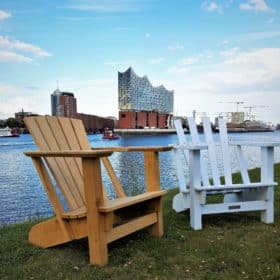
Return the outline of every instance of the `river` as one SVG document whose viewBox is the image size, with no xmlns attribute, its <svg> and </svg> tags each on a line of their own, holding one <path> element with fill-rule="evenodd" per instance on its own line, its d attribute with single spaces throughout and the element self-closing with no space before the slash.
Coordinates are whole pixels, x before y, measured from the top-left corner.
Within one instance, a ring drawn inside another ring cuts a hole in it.
<svg viewBox="0 0 280 280">
<path fill-rule="evenodd" d="M 28 220 L 52 215 L 52 209 L 38 177 L 32 164 L 31 159 L 23 154 L 24 151 L 37 150 L 30 135 L 26 134 L 16 138 L 0 138 L 0 226 L 17 223 Z M 132 194 L 143 192 L 144 180 L 144 175 L 143 156 L 139 153 L 114 153 L 111 157 L 112 163 L 127 193 Z M 123 136 L 119 139 L 114 141 L 104 140 L 98 135 L 88 135 L 89 140 L 92 145 L 97 147 L 106 146 L 153 146 L 157 145 L 162 146 L 178 143 L 176 134 L 165 135 Z M 160 166 L 161 188 L 166 189 L 170 189 L 178 187 L 174 162 L 172 158 L 172 152 L 164 152 L 160 154 Z M 252 139 L 257 140 L 268 139 L 280 139 L 280 131 L 275 132 L 257 133 L 234 133 L 229 135 L 231 140 L 248 140 Z M 248 164 L 250 168 L 260 166 L 260 154 L 256 148 L 249 147 L 244 151 L 248 160 Z M 108 194 L 113 197 L 114 193 L 108 178 L 105 174 L 103 178 Z M 232 165 L 233 171 L 238 171 L 237 158 L 233 155 Z M 275 161 L 280 163 L 280 149 L 277 148 L 275 154 Z"/>
</svg>

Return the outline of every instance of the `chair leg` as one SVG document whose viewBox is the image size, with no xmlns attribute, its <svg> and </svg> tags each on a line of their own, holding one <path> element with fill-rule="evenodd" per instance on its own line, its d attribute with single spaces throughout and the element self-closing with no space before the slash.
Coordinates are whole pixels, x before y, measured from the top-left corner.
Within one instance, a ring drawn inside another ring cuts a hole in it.
<svg viewBox="0 0 280 280">
<path fill-rule="evenodd" d="M 201 194 L 193 190 L 191 190 L 190 193 L 190 222 L 191 226 L 194 230 L 198 230 L 202 229 L 202 223 L 201 204 Z"/>
<path fill-rule="evenodd" d="M 158 237 L 162 237 L 163 235 L 163 219 L 162 202 L 162 197 L 160 197 L 154 201 L 152 206 L 154 211 L 156 212 L 157 216 L 157 222 L 151 226 L 150 233 L 153 236 Z"/>
<path fill-rule="evenodd" d="M 74 237 L 72 237 L 72 233 L 70 228 L 65 220 L 65 228 L 67 231 L 65 232 L 62 227 L 60 223 L 58 222 L 57 218 L 51 218 L 51 219 L 41 222 L 37 224 L 32 227 L 29 233 L 29 241 L 30 243 L 43 248 L 47 248 L 59 245 L 70 241 L 74 239 Z"/>
<path fill-rule="evenodd" d="M 267 199 L 266 204 L 267 202 L 267 206 L 266 210 L 261 212 L 261 221 L 265 223 L 273 223 L 274 221 L 274 187 L 268 187 L 266 196 Z"/>
<path fill-rule="evenodd" d="M 105 228 L 105 224 L 104 217 L 101 213 L 98 220 L 100 222 L 94 226 L 96 227 L 88 227 L 88 237 L 89 249 L 90 263 L 93 264 L 97 265 L 102 266 L 106 265 L 108 262 L 108 247 L 106 239 Z"/>
</svg>

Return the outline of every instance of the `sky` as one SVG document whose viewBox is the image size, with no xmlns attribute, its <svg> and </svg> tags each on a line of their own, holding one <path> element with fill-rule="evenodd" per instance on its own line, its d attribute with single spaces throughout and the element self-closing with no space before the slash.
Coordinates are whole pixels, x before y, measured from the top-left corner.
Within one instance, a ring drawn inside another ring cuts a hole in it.
<svg viewBox="0 0 280 280">
<path fill-rule="evenodd" d="M 253 113 L 257 119 L 280 124 L 280 0 L 274 0 L 127 0 L 25 0 L 0 0 L 0 119 L 14 116 L 15 112 L 23 110 L 41 114 L 51 114 L 50 95 L 58 86 L 61 91 L 73 92 L 77 100 L 78 112 L 103 116 L 118 116 L 118 71 L 122 72 L 131 66 L 137 75 L 142 76 L 147 75 L 153 86 L 163 85 L 170 90 L 174 90 L 174 115 L 190 115 L 195 109 L 198 115 L 207 114 L 212 117 L 222 112 L 241 110 Z"/>
</svg>

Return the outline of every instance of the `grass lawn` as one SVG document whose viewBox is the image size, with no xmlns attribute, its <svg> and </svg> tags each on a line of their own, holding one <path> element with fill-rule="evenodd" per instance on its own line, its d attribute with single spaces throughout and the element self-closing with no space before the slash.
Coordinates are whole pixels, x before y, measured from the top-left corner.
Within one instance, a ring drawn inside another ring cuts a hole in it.
<svg viewBox="0 0 280 280">
<path fill-rule="evenodd" d="M 0 279 L 280 279 L 280 190 L 276 187 L 275 202 L 275 224 L 267 225 L 260 222 L 260 214 L 256 213 L 244 214 L 232 214 L 204 216 L 203 221 L 203 230 L 195 231 L 190 228 L 189 221 L 189 212 L 177 214 L 171 208 L 173 195 L 179 190 L 170 190 L 164 201 L 164 224 L 165 232 L 163 238 L 158 239 L 149 236 L 145 230 L 139 232 L 117 241 L 109 245 L 109 264 L 105 267 L 96 267 L 89 264 L 87 240 L 80 240 L 64 245 L 49 249 L 41 249 L 28 244 L 28 231 L 36 221 L 17 225 L 0 228 Z M 276 164 L 276 179 L 279 185 L 280 179 L 280 165 Z M 252 170 L 251 175 L 255 178 L 259 176 L 259 170 Z"/>
</svg>

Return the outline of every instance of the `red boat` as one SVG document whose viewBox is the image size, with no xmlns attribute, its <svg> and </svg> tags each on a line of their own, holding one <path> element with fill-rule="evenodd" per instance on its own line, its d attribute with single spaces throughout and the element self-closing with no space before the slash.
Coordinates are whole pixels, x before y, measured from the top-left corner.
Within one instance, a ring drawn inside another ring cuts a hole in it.
<svg viewBox="0 0 280 280">
<path fill-rule="evenodd" d="M 103 133 L 103 135 L 102 139 L 115 140 L 120 138 L 120 136 L 112 132 L 114 131 L 107 129 L 105 129 Z"/>
</svg>

